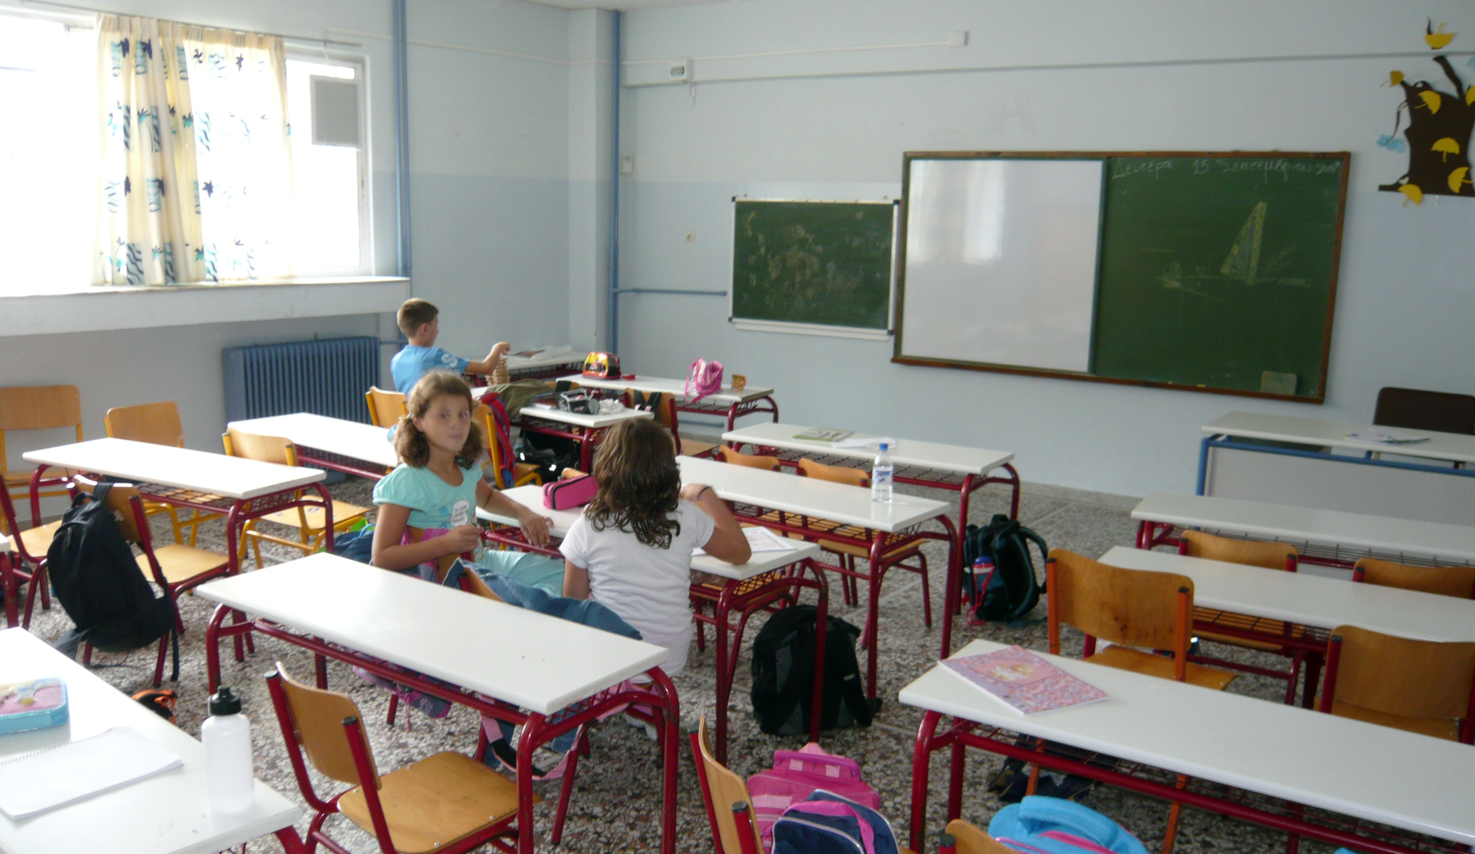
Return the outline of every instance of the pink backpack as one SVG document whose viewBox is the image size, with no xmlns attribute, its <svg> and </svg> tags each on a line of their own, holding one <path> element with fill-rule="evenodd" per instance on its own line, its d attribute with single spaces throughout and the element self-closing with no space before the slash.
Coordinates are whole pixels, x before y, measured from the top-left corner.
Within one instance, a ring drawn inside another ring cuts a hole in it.
<svg viewBox="0 0 1475 854">
<path fill-rule="evenodd" d="M 817 789 L 823 789 L 874 809 L 879 808 L 879 796 L 873 788 L 860 780 L 859 764 L 854 760 L 828 753 L 812 741 L 799 751 L 775 750 L 773 769 L 756 773 L 746 781 L 765 849 L 772 849 L 772 824 L 791 804 L 802 802 Z"/>
<path fill-rule="evenodd" d="M 722 387 L 724 369 L 722 363 L 715 361 L 708 361 L 698 358 L 690 367 L 683 394 L 691 402 L 695 402 L 706 396 L 720 392 Z"/>
</svg>

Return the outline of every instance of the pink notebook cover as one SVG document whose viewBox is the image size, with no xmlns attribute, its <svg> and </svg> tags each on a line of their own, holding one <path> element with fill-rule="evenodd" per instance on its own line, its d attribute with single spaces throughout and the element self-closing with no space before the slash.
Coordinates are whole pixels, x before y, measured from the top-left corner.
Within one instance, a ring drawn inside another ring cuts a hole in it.
<svg viewBox="0 0 1475 854">
<path fill-rule="evenodd" d="M 1019 712 L 1028 714 L 1099 701 L 1106 697 L 1105 692 L 1083 680 L 1069 674 L 1037 655 L 1018 646 L 985 654 L 943 660 L 942 664 L 980 688 L 997 697 Z"/>
</svg>

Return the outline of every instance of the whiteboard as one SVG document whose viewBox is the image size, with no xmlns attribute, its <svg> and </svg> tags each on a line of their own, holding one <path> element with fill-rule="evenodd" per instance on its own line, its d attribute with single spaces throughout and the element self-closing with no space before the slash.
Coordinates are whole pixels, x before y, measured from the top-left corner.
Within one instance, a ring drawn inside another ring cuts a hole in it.
<svg viewBox="0 0 1475 854">
<path fill-rule="evenodd" d="M 1103 160 L 930 158 L 920 154 L 907 158 L 900 334 L 896 346 L 896 357 L 977 363 L 1074 372 L 1089 372 L 1103 193 Z"/>
</svg>

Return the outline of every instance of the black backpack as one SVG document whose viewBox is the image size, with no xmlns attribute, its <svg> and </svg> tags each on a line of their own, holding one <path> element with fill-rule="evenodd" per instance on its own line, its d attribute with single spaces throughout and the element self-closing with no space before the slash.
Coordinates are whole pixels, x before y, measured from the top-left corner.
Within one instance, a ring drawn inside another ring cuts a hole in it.
<svg viewBox="0 0 1475 854">
<path fill-rule="evenodd" d="M 1023 618 L 1037 605 L 1044 586 L 1038 582 L 1029 547 L 1032 542 L 1040 549 L 1042 562 L 1048 554 L 1047 544 L 1037 533 L 1002 514 L 996 514 L 985 528 L 969 524 L 964 541 L 964 575 L 962 585 L 965 600 L 972 603 L 976 619 L 998 622 L 1010 622 Z M 980 556 L 993 558 L 995 570 L 980 598 L 975 593 L 982 580 L 974 577 L 973 562 Z"/>
<path fill-rule="evenodd" d="M 796 605 L 775 613 L 757 634 L 753 646 L 751 699 L 760 730 L 769 735 L 792 735 L 808 733 L 812 700 L 817 624 L 817 607 L 810 605 Z M 868 726 L 879 707 L 879 700 L 868 700 L 865 695 L 855 652 L 855 642 L 861 631 L 839 617 L 829 616 L 826 639 L 821 718 L 821 728 L 825 730 L 843 727 Z"/>
<path fill-rule="evenodd" d="M 175 629 L 176 611 L 169 596 L 155 597 L 105 500 L 109 484 L 101 483 L 96 486 L 96 500 L 85 494 L 77 495 L 56 532 L 47 553 L 47 571 L 57 599 L 77 627 L 57 642 L 56 647 L 73 651 L 83 641 L 104 652 L 125 652 L 149 645 Z M 174 679 L 178 677 L 178 637 L 174 637 Z"/>
</svg>

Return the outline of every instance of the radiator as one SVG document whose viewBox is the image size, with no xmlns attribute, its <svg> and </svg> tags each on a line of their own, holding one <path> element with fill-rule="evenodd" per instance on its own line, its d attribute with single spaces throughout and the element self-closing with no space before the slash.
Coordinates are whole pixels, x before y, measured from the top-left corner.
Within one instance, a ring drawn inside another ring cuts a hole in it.
<svg viewBox="0 0 1475 854">
<path fill-rule="evenodd" d="M 379 382 L 379 340 L 375 337 L 351 337 L 223 349 L 222 353 L 227 421 L 232 421 L 300 412 L 306 412 L 366 423 L 370 421 L 365 400 L 366 390 Z"/>
</svg>

